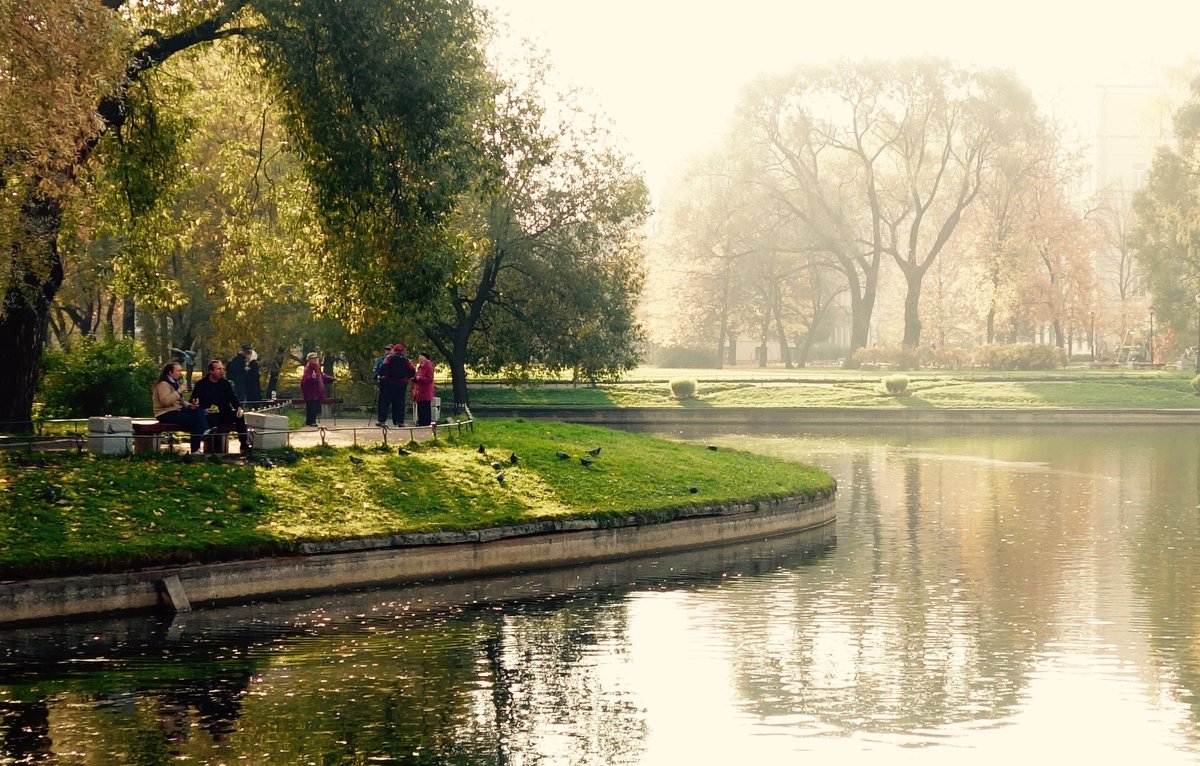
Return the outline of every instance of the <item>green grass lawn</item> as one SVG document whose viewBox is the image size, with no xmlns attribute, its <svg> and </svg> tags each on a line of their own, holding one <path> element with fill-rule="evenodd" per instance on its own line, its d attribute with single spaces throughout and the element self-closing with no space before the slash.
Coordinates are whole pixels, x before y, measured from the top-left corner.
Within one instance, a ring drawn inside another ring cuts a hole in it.
<svg viewBox="0 0 1200 766">
<path fill-rule="evenodd" d="M 178 456 L 107 457 L 70 453 L 7 454 L 0 462 L 0 576 L 12 577 L 122 570 L 141 566 L 232 559 L 291 552 L 301 543 L 414 532 L 461 530 L 515 524 L 566 516 L 604 520 L 633 513 L 649 520 L 669 509 L 744 499 L 792 495 L 817 496 L 833 488 L 833 478 L 812 467 L 731 450 L 716 450 L 595 427 L 516 420 L 479 421 L 474 431 L 406 447 L 410 454 L 359 448 L 302 450 L 294 464 L 282 461 L 288 452 L 276 453 L 273 466 L 184 463 Z M 601 450 L 589 467 L 578 460 L 595 447 Z"/>
<path fill-rule="evenodd" d="M 832 370 L 791 370 L 740 368 L 721 370 L 672 370 L 672 378 L 684 377 L 699 380 L 697 399 L 679 401 L 673 398 L 666 379 L 649 380 L 654 371 L 642 367 L 625 381 L 593 387 L 543 384 L 477 385 L 471 391 L 472 406 L 688 407 L 796 407 L 955 408 L 1182 409 L 1200 408 L 1200 401 L 1190 385 L 1192 372 L 1111 370 L 1020 372 L 905 372 L 910 381 L 905 395 L 888 395 L 880 381 L 890 373 Z"/>
</svg>

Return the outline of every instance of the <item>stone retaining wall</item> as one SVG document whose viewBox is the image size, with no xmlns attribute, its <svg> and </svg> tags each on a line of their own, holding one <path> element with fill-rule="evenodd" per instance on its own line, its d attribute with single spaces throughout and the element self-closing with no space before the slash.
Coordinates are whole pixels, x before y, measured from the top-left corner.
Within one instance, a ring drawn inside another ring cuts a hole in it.
<svg viewBox="0 0 1200 766">
<path fill-rule="evenodd" d="M 939 426 L 985 424 L 1009 425 L 1200 425 L 1200 409 L 1129 409 L 1117 410 L 1028 408 L 1020 409 L 849 408 L 791 407 L 702 408 L 692 407 L 598 408 L 539 406 L 473 406 L 473 415 L 502 418 L 551 419 L 568 422 L 614 426 L 743 425 L 757 428 L 835 425 L 934 425 Z"/>
<path fill-rule="evenodd" d="M 684 509 L 669 520 L 644 524 L 632 515 L 613 527 L 600 528 L 591 520 L 567 520 L 465 533 L 401 536 L 307 546 L 302 555 L 139 571 L 130 573 L 42 579 L 0 583 L 0 624 L 152 609 L 163 605 L 184 611 L 194 605 L 228 603 L 284 594 L 307 594 L 379 584 L 415 583 L 557 567 L 729 543 L 816 528 L 835 520 L 834 495 L 814 500 L 793 498 Z"/>
</svg>

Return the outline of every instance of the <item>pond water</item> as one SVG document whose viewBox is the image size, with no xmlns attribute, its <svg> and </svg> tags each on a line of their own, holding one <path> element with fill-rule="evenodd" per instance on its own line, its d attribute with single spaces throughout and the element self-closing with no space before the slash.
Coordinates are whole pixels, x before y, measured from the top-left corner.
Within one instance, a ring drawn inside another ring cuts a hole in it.
<svg viewBox="0 0 1200 766">
<path fill-rule="evenodd" d="M 826 763 L 952 763 L 1077 762 L 1200 763 L 1200 448 L 1190 428 L 1054 428 L 943 429 L 835 428 L 781 435 L 691 432 L 668 435 L 775 454 L 821 465 L 839 478 L 838 522 L 809 534 L 579 569 L 199 611 L 170 620 L 142 617 L 0 631 L 0 763 L 105 764 L 783 764 L 816 756 Z"/>
</svg>

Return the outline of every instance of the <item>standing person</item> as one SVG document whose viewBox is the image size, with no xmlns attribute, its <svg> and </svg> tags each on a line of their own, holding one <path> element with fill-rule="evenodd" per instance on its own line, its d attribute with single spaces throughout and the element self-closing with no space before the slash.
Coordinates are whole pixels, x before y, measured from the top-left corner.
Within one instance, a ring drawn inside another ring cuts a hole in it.
<svg viewBox="0 0 1200 766">
<path fill-rule="evenodd" d="M 378 358 L 375 363 L 373 373 L 373 377 L 377 385 L 377 398 L 375 404 L 376 411 L 377 410 L 383 398 L 383 369 L 388 357 L 392 352 L 393 344 L 389 343 L 384 346 L 383 351 L 383 355 Z M 377 420 L 382 420 L 378 417 Z"/>
<path fill-rule="evenodd" d="M 434 366 L 427 353 L 418 351 L 418 360 L 412 390 L 412 397 L 417 407 L 417 426 L 429 426 L 432 421 L 432 401 L 434 397 Z"/>
<path fill-rule="evenodd" d="M 306 426 L 318 426 L 317 419 L 320 413 L 320 408 L 326 394 L 326 383 L 332 380 L 331 376 L 326 375 L 321 368 L 319 356 L 316 352 L 307 353 L 306 364 L 300 381 L 301 393 L 306 405 Z"/>
<path fill-rule="evenodd" d="M 255 350 L 251 349 L 246 358 L 246 366 L 245 385 L 246 395 L 243 401 L 248 402 L 261 403 L 263 400 L 260 373 L 260 366 L 258 360 L 258 356 Z"/>
<path fill-rule="evenodd" d="M 209 427 L 207 415 L 197 403 L 185 401 L 186 390 L 182 385 L 183 370 L 180 363 L 172 362 L 164 366 L 157 381 L 152 387 L 152 405 L 155 418 L 160 422 L 186 426 L 190 433 L 190 452 L 195 453 L 200 451 L 201 438 Z"/>
<path fill-rule="evenodd" d="M 234 389 L 236 395 L 242 402 L 247 400 L 246 382 L 247 370 L 246 366 L 248 357 L 253 348 L 248 344 L 242 344 L 239 353 L 226 363 L 227 377 Z"/>
<path fill-rule="evenodd" d="M 383 427 L 387 421 L 389 407 L 390 408 L 394 427 L 402 427 L 404 423 L 405 398 L 409 380 L 415 375 L 412 363 L 404 354 L 405 348 L 404 344 L 398 343 L 393 346 L 392 351 L 382 366 L 381 373 L 380 397 L 377 414 L 376 426 Z"/>
<path fill-rule="evenodd" d="M 219 360 L 209 361 L 207 375 L 197 382 L 192 392 L 191 401 L 198 405 L 200 409 L 208 412 L 210 428 L 221 426 L 233 426 L 237 433 L 242 452 L 246 454 L 250 452 L 247 435 L 247 429 L 242 406 L 229 380 L 225 378 L 224 364 Z"/>
</svg>

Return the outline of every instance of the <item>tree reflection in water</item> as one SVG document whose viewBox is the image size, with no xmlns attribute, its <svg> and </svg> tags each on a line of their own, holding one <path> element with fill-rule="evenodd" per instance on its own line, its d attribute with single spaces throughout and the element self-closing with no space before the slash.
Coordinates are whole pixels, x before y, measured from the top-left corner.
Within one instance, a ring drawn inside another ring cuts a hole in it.
<svg viewBox="0 0 1200 766">
<path fill-rule="evenodd" d="M 872 754 L 877 762 L 1012 762 L 1022 758 L 1189 763 L 1200 760 L 1200 518 L 1200 445 L 1185 429 L 997 428 L 897 430 L 848 428 L 778 436 L 696 433 L 696 438 L 817 463 L 839 478 L 838 525 L 808 535 L 585 568 L 194 612 L 169 625 L 146 618 L 32 628 L 0 634 L 0 698 L 6 756 L 17 762 L 98 763 L 255 763 L 557 764 L 780 763 L 806 755 Z"/>
</svg>

